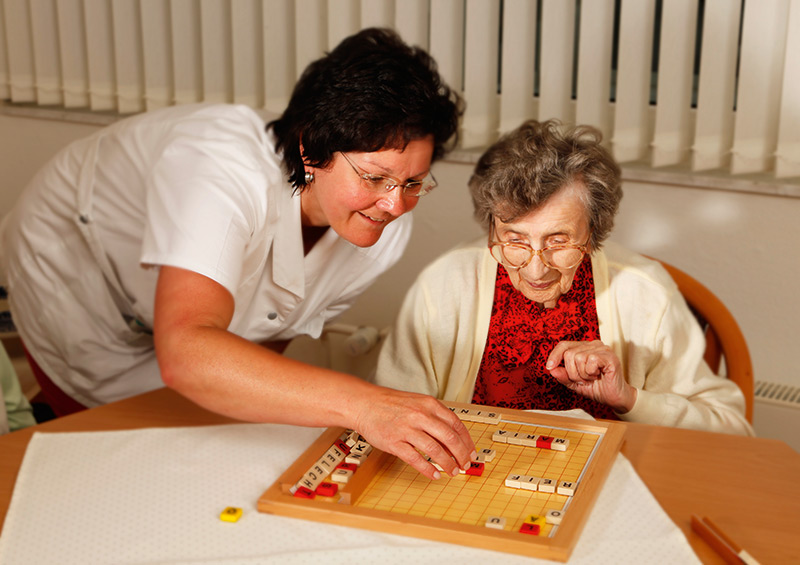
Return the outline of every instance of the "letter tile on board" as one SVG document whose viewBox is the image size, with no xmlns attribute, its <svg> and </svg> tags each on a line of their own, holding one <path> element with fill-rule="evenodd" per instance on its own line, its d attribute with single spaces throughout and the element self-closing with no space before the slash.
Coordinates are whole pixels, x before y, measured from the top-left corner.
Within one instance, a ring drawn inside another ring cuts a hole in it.
<svg viewBox="0 0 800 565">
<path fill-rule="evenodd" d="M 517 474 L 510 474 L 505 480 L 505 486 L 512 488 L 520 488 L 520 483 L 522 476 Z"/>
<path fill-rule="evenodd" d="M 539 535 L 540 531 L 540 525 L 538 524 L 523 523 L 519 531 L 522 533 L 533 535 Z"/>
<path fill-rule="evenodd" d="M 547 511 L 545 516 L 546 522 L 549 524 L 556 525 L 560 524 L 563 516 L 563 512 L 555 509 L 551 509 Z"/>
<path fill-rule="evenodd" d="M 457 416 L 461 419 L 465 421 L 474 421 L 470 418 L 472 418 L 472 412 L 470 409 L 462 408 L 461 409 L 457 409 L 455 412 Z"/>
<path fill-rule="evenodd" d="M 520 436 L 520 441 L 521 445 L 529 446 L 533 446 L 533 447 L 537 446 L 537 441 L 540 436 L 531 434 L 525 434 Z"/>
<path fill-rule="evenodd" d="M 339 450 L 343 452 L 342 458 L 348 454 L 351 450 L 350 448 L 344 441 L 340 440 L 335 440 L 334 444 Z"/>
<path fill-rule="evenodd" d="M 303 478 L 299 481 L 298 486 L 302 486 L 312 491 L 314 491 L 319 484 L 324 479 L 328 472 L 319 465 L 317 464 L 307 471 Z"/>
<path fill-rule="evenodd" d="M 493 516 L 489 516 L 486 521 L 485 526 L 490 528 L 499 529 L 501 530 L 505 528 L 506 522 L 506 518 L 502 517 Z"/>
<path fill-rule="evenodd" d="M 345 457 L 345 463 L 360 466 L 361 464 L 366 458 L 363 453 L 358 453 L 352 452 Z"/>
<path fill-rule="evenodd" d="M 501 415 L 498 413 L 489 411 L 491 412 L 484 412 L 483 415 L 486 419 L 486 423 L 494 425 L 498 424 L 501 420 Z"/>
<path fill-rule="evenodd" d="M 536 447 L 546 449 L 550 449 L 552 442 L 554 438 L 549 436 L 539 436 L 536 442 Z"/>
<path fill-rule="evenodd" d="M 483 449 L 479 451 L 478 450 L 477 459 L 478 462 L 491 462 L 494 458 L 496 454 L 496 451 L 492 449 Z"/>
<path fill-rule="evenodd" d="M 471 476 L 481 476 L 483 473 L 485 467 L 484 463 L 478 462 L 471 462 L 469 468 L 464 473 Z"/>
<path fill-rule="evenodd" d="M 538 485 L 538 491 L 545 493 L 555 493 L 556 489 L 556 483 L 554 479 L 542 478 Z"/>
<path fill-rule="evenodd" d="M 537 486 L 541 479 L 537 477 L 523 475 L 520 480 L 520 488 L 526 490 L 535 491 L 537 490 Z"/>
<path fill-rule="evenodd" d="M 303 486 L 298 486 L 293 495 L 294 496 L 300 498 L 312 499 L 315 498 L 315 492 Z"/>
<path fill-rule="evenodd" d="M 345 453 L 336 445 L 332 445 L 328 450 L 325 455 L 328 460 L 335 465 L 342 461 L 345 457 Z"/>
<path fill-rule="evenodd" d="M 327 497 L 331 497 L 336 495 L 338 491 L 339 485 L 335 483 L 327 482 L 322 482 L 316 489 L 316 494 Z"/>
<path fill-rule="evenodd" d="M 508 436 L 510 435 L 508 431 L 504 430 L 497 430 L 493 433 L 492 440 L 501 443 L 507 443 Z"/>
<path fill-rule="evenodd" d="M 469 412 L 471 412 L 470 416 L 474 421 L 494 425 L 498 424 L 502 418 L 498 413 L 486 410 L 480 410 L 474 409 Z"/>
<path fill-rule="evenodd" d="M 513 445 L 522 445 L 522 437 L 526 434 L 520 434 L 519 432 L 510 433 L 507 437 L 507 443 Z"/>
<path fill-rule="evenodd" d="M 568 481 L 563 481 L 558 484 L 557 493 L 569 496 L 573 496 L 575 492 L 576 483 Z"/>
<path fill-rule="evenodd" d="M 315 480 L 315 479 L 310 478 L 306 475 L 301 479 L 297 485 L 298 487 L 302 487 L 313 491 L 322 479 L 320 477 Z"/>
<path fill-rule="evenodd" d="M 533 514 L 526 517 L 524 521 L 526 523 L 537 524 L 543 527 L 546 523 L 546 517 L 539 515 Z"/>
<path fill-rule="evenodd" d="M 332 481 L 340 483 L 347 483 L 354 473 L 350 470 L 338 468 L 330 476 Z"/>
<path fill-rule="evenodd" d="M 363 454 L 364 457 L 368 456 L 371 452 L 373 448 L 370 444 L 365 441 L 359 441 L 356 445 L 352 452 L 359 453 Z"/>
<path fill-rule="evenodd" d="M 433 460 L 430 456 L 426 456 L 426 461 L 435 467 L 438 471 L 442 472 L 444 470 L 441 465 L 434 461 Z"/>
<path fill-rule="evenodd" d="M 554 450 L 561 451 L 566 451 L 569 445 L 569 439 L 563 438 L 554 438 L 550 448 Z"/>
</svg>

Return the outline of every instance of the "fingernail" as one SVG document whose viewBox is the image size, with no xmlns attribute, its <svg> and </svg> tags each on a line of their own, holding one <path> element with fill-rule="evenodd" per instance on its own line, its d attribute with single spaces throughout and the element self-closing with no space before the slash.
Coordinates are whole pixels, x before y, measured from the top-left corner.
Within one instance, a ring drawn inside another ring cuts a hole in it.
<svg viewBox="0 0 800 565">
<path fill-rule="evenodd" d="M 433 480 L 439 480 L 441 477 L 440 471 L 436 470 L 433 475 Z"/>
<path fill-rule="evenodd" d="M 471 461 L 476 462 L 477 462 L 478 458 L 478 454 L 477 451 L 473 451 L 470 455 L 470 457 Z"/>
</svg>

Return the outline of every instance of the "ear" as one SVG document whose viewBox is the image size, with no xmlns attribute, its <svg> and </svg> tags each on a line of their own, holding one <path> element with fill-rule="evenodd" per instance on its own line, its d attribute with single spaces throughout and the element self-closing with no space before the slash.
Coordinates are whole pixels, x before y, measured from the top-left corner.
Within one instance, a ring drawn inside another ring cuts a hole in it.
<svg viewBox="0 0 800 565">
<path fill-rule="evenodd" d="M 299 144 L 299 148 L 302 160 L 304 165 L 304 169 L 307 174 L 309 173 L 314 174 L 314 167 L 310 166 L 307 159 L 305 155 L 304 147 L 301 140 Z"/>
<path fill-rule="evenodd" d="M 299 149 L 302 160 L 305 165 L 309 165 L 306 155 L 305 149 L 301 139 L 299 143 Z"/>
</svg>

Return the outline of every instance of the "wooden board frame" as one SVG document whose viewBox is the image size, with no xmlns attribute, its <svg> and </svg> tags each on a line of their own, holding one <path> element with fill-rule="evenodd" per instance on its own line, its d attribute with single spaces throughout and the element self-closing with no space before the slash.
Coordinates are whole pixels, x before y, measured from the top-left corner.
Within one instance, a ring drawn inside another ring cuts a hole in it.
<svg viewBox="0 0 800 565">
<path fill-rule="evenodd" d="M 346 430 L 339 428 L 328 428 L 258 499 L 257 509 L 261 512 L 415 537 L 448 543 L 456 543 L 478 548 L 561 561 L 566 561 L 574 548 L 592 507 L 607 476 L 623 441 L 624 425 L 616 422 L 586 420 L 493 407 L 446 402 L 449 407 L 478 409 L 499 413 L 502 419 L 498 429 L 506 422 L 564 429 L 577 432 L 597 434 L 599 439 L 593 453 L 584 467 L 579 486 L 561 523 L 550 537 L 532 536 L 513 531 L 492 529 L 482 525 L 472 525 L 390 511 L 359 507 L 353 504 L 369 485 L 379 469 L 395 461 L 396 457 L 375 449 L 343 489 L 340 485 L 341 494 L 335 502 L 324 498 L 306 499 L 293 496 L 290 490 Z"/>
</svg>

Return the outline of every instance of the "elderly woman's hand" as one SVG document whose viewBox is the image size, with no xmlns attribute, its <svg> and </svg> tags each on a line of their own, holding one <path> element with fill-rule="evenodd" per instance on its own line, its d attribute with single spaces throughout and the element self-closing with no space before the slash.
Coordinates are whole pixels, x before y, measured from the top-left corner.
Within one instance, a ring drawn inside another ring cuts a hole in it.
<svg viewBox="0 0 800 565">
<path fill-rule="evenodd" d="M 460 468 L 466 469 L 477 455 L 473 441 L 467 429 L 458 417 L 438 400 L 430 396 L 380 387 L 376 387 L 377 394 L 362 397 L 365 402 L 362 410 L 357 410 L 358 418 L 355 429 L 369 442 L 376 447 L 399 457 L 428 478 L 438 479 L 440 474 L 420 453 L 425 454 L 441 466 L 444 472 L 452 476 L 457 476 Z"/>
<path fill-rule="evenodd" d="M 581 395 L 610 406 L 618 413 L 625 413 L 632 409 L 637 397 L 637 391 L 625 381 L 620 362 L 611 349 L 600 341 L 582 342 L 561 341 L 557 344 L 548 358 L 546 367 L 554 378 L 568 388 Z"/>
</svg>

